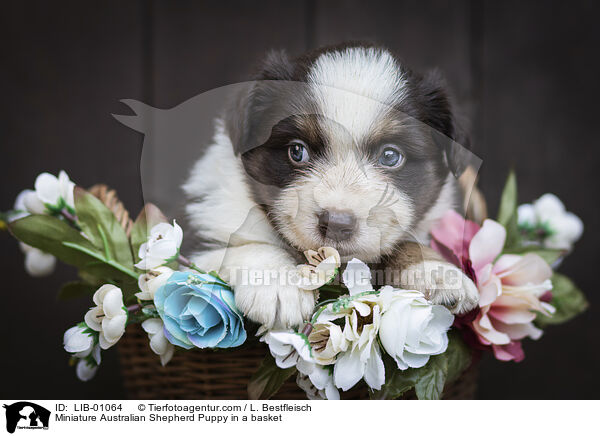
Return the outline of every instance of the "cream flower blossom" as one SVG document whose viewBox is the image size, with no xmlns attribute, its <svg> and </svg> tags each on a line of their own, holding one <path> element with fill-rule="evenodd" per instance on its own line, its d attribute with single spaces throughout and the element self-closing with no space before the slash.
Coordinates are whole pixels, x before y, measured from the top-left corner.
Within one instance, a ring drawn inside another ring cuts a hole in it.
<svg viewBox="0 0 600 436">
<path fill-rule="evenodd" d="M 72 353 L 73 357 L 79 359 L 76 368 L 76 375 L 82 381 L 89 381 L 94 377 L 101 362 L 101 356 L 99 344 L 95 344 L 94 334 L 90 332 L 87 325 L 83 324 L 79 324 L 67 330 L 64 335 L 63 339 L 64 347 L 67 352 Z"/>
<path fill-rule="evenodd" d="M 275 359 L 277 366 L 284 369 L 296 366 L 298 373 L 297 383 L 306 392 L 309 399 L 339 399 L 339 394 L 333 383 L 333 378 L 328 369 L 317 363 L 313 357 L 310 344 L 306 335 L 292 330 L 281 330 L 277 331 L 269 331 L 261 337 L 261 341 L 267 343 L 271 354 Z M 263 333 L 260 329 L 258 333 Z"/>
<path fill-rule="evenodd" d="M 169 278 L 173 274 L 173 270 L 165 266 L 148 271 L 146 274 L 141 274 L 138 280 L 138 286 L 141 291 L 135 294 L 138 299 L 144 301 L 153 301 L 156 290 L 165 284 Z"/>
<path fill-rule="evenodd" d="M 151 270 L 163 265 L 175 259 L 179 254 L 180 249 L 183 237 L 183 232 L 181 228 L 174 220 L 172 225 L 167 223 L 160 223 L 156 225 L 151 229 L 148 241 L 144 243 L 140 246 L 138 254 L 141 260 L 135 266 L 143 270 Z"/>
<path fill-rule="evenodd" d="M 173 356 L 175 348 L 174 345 L 169 342 L 164 333 L 164 322 L 159 318 L 153 318 L 145 320 L 141 325 L 143 329 L 147 332 L 150 340 L 150 347 L 154 353 L 160 356 L 162 366 L 164 366 L 170 361 Z"/>
<path fill-rule="evenodd" d="M 299 371 L 296 380 L 297 384 L 307 395 L 308 399 L 313 400 L 340 400 L 340 395 L 338 389 L 335 387 L 332 376 L 329 372 L 329 369 L 319 365 L 314 365 L 311 372 L 309 374 L 305 374 Z"/>
<path fill-rule="evenodd" d="M 87 312 L 84 318 L 87 325 L 92 329 L 99 332 L 99 344 L 102 349 L 108 349 L 117 343 L 124 333 L 128 315 L 127 309 L 124 306 L 122 292 L 120 288 L 110 284 L 105 284 L 98 289 L 93 296 L 93 300 L 96 305 Z"/>
<path fill-rule="evenodd" d="M 25 257 L 24 265 L 27 273 L 34 277 L 43 277 L 49 275 L 54 271 L 56 264 L 56 258 L 52 255 L 44 252 L 36 248 L 21 242 L 19 246 Z"/>
<path fill-rule="evenodd" d="M 315 348 L 315 357 L 323 362 L 334 362 L 333 380 L 336 387 L 346 391 L 355 385 L 362 377 L 372 389 L 380 389 L 385 380 L 385 371 L 377 339 L 381 318 L 382 311 L 381 300 L 378 294 L 374 292 L 370 281 L 371 273 L 367 265 L 357 259 L 353 259 L 348 263 L 343 275 L 343 280 L 351 295 L 326 306 L 319 314 L 314 324 L 322 325 L 312 336 Z M 332 324 L 345 326 L 341 330 L 341 338 L 338 329 L 331 327 Z M 329 342 L 323 346 L 322 341 L 329 334 Z M 337 356 L 332 356 L 336 349 L 341 349 Z"/>
<path fill-rule="evenodd" d="M 98 369 L 99 365 L 92 362 L 86 359 L 82 359 L 78 361 L 76 368 L 76 375 L 80 380 L 85 382 L 91 380 L 95 375 Z"/>
<path fill-rule="evenodd" d="M 268 345 L 270 351 L 276 362 L 277 366 L 284 369 L 293 367 L 299 363 L 308 362 L 313 363 L 314 359 L 312 358 L 310 345 L 307 338 L 304 334 L 299 333 L 292 330 L 273 330 L 267 332 L 260 340 Z"/>
<path fill-rule="evenodd" d="M 318 251 L 308 250 L 304 252 L 309 264 L 299 265 L 298 271 L 301 281 L 299 288 L 305 290 L 315 290 L 332 280 L 335 276 L 341 264 L 341 259 L 337 250 L 331 247 L 320 247 Z"/>
<path fill-rule="evenodd" d="M 575 242 L 581 237 L 584 227 L 581 219 L 574 214 L 567 211 L 561 200 L 554 194 L 547 193 L 543 195 L 532 204 L 523 204 L 518 207 L 518 219 L 519 225 L 528 228 L 533 228 L 540 227 L 546 229 L 548 233 L 544 238 L 542 243 L 545 247 L 555 249 L 570 250 Z"/>
<path fill-rule="evenodd" d="M 64 348 L 67 352 L 72 353 L 75 357 L 80 358 L 87 357 L 92 351 L 94 344 L 94 337 L 86 331 L 87 326 L 77 325 L 65 331 L 63 339 Z"/>
<path fill-rule="evenodd" d="M 322 365 L 329 365 L 335 363 L 338 354 L 347 350 L 349 346 L 349 342 L 341 327 L 338 325 L 321 317 L 321 320 L 313 324 L 313 329 L 308 337 L 310 343 L 313 351 L 313 355 L 316 362 Z"/>
<path fill-rule="evenodd" d="M 345 324 L 344 333 L 350 345 L 348 350 L 339 355 L 334 367 L 334 379 L 335 385 L 345 391 L 351 388 L 362 378 L 373 389 L 380 389 L 385 381 L 385 371 L 377 339 L 381 318 L 381 308 L 375 296 L 368 296 L 352 302 L 349 308 L 345 310 Z"/>
<path fill-rule="evenodd" d="M 30 213 L 26 207 L 25 202 L 25 198 L 32 193 L 35 194 L 35 192 L 29 189 L 27 189 L 20 192 L 17 196 L 14 203 L 13 209 L 10 213 L 8 220 L 10 222 L 28 216 Z"/>
<path fill-rule="evenodd" d="M 36 248 L 22 242 L 18 244 L 25 257 L 24 266 L 27 273 L 34 277 L 41 277 L 49 275 L 54 271 L 56 263 L 56 258 L 52 255 L 44 252 Z M 16 198 L 13 210 L 9 217 L 9 222 L 22 218 L 29 215 L 24 202 L 25 198 L 32 193 L 35 195 L 35 192 L 30 190 L 24 190 Z"/>
<path fill-rule="evenodd" d="M 74 191 L 75 185 L 70 179 L 65 171 L 60 171 L 59 176 L 57 177 L 46 172 L 40 174 L 36 179 L 34 187 L 36 191 L 26 191 L 23 200 L 25 208 L 29 213 L 38 214 L 45 214 L 54 209 L 59 210 L 66 206 L 72 210 L 74 209 Z"/>
</svg>

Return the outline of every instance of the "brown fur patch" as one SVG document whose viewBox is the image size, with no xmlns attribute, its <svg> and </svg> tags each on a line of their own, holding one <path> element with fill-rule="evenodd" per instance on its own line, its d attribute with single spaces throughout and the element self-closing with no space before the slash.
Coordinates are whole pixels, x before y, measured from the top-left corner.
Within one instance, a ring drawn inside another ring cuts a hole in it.
<svg viewBox="0 0 600 436">
<path fill-rule="evenodd" d="M 404 242 L 398 246 L 394 254 L 386 257 L 375 269 L 382 273 L 373 276 L 374 284 L 378 286 L 387 285 L 398 287 L 402 286 L 400 281 L 402 271 L 410 266 L 431 260 L 440 261 L 445 261 L 439 254 L 429 247 L 413 242 Z"/>
</svg>

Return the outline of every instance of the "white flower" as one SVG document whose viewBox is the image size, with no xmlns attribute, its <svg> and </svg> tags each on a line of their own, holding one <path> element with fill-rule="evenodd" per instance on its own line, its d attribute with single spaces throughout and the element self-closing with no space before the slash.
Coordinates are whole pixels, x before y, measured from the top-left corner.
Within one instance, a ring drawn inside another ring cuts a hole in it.
<svg viewBox="0 0 600 436">
<path fill-rule="evenodd" d="M 78 378 L 82 381 L 88 381 L 92 379 L 95 375 L 101 362 L 100 346 L 96 345 L 88 356 L 79 360 L 76 367 L 76 374 Z"/>
<path fill-rule="evenodd" d="M 535 210 L 538 220 L 542 222 L 547 221 L 551 221 L 555 217 L 562 214 L 566 211 L 565 207 L 561 200 L 555 195 L 550 193 L 548 193 L 543 195 L 534 202 L 533 206 Z"/>
<path fill-rule="evenodd" d="M 64 347 L 67 352 L 72 353 L 75 357 L 80 358 L 87 357 L 92 351 L 94 344 L 94 338 L 90 331 L 86 332 L 87 326 L 77 325 L 65 331 L 63 341 Z"/>
<path fill-rule="evenodd" d="M 433 305 L 425 299 L 424 295 L 417 291 L 401 290 L 388 287 L 381 290 L 381 297 L 386 310 L 381 318 L 381 323 L 379 331 L 379 338 L 386 352 L 395 359 L 399 369 L 404 370 L 410 367 L 418 369 L 427 363 L 431 355 L 441 354 L 446 351 L 448 344 L 447 332 L 454 321 L 454 317 L 447 308 L 439 305 Z"/>
<path fill-rule="evenodd" d="M 385 372 L 379 341 L 387 352 L 395 359 L 400 369 L 424 366 L 431 355 L 444 353 L 448 344 L 447 331 L 455 319 L 445 307 L 431 305 L 420 292 L 400 290 L 387 286 L 374 293 L 371 283 L 371 273 L 367 265 L 356 259 L 352 259 L 343 274 L 344 283 L 349 290 L 350 296 L 329 304 L 322 310 L 313 324 L 314 329 L 309 336 L 315 362 L 334 365 L 333 380 L 336 387 L 345 391 L 353 387 L 362 377 L 371 389 L 380 389 L 385 381 Z"/>
<path fill-rule="evenodd" d="M 43 214 L 48 213 L 48 209 L 55 209 L 59 210 L 65 207 L 65 206 L 73 210 L 74 208 L 74 192 L 75 184 L 69 178 L 65 171 L 61 171 L 58 177 L 46 172 L 40 174 L 36 179 L 34 187 L 36 191 L 27 191 L 23 198 L 23 203 L 27 212 L 35 214 Z"/>
<path fill-rule="evenodd" d="M 53 272 L 56 264 L 56 259 L 54 256 L 44 252 L 27 244 L 20 242 L 19 246 L 21 250 L 25 255 L 25 261 L 24 263 L 25 269 L 31 276 L 38 277 L 46 276 Z M 29 215 L 24 202 L 26 197 L 31 193 L 36 194 L 30 190 L 24 190 L 16 198 L 13 211 L 9 217 L 9 221 L 11 222 Z"/>
<path fill-rule="evenodd" d="M 527 226 L 534 227 L 537 223 L 537 218 L 536 214 L 535 209 L 532 204 L 523 204 L 518 206 L 517 210 L 518 220 L 518 224 L 522 226 Z"/>
<path fill-rule="evenodd" d="M 156 290 L 166 283 L 166 282 L 172 274 L 173 270 L 167 267 L 163 266 L 147 272 L 147 273 L 140 275 L 138 282 L 138 286 L 141 291 L 135 294 L 136 297 L 141 300 L 148 300 L 153 301 Z"/>
<path fill-rule="evenodd" d="M 32 193 L 34 193 L 34 191 L 28 189 L 20 192 L 16 197 L 14 205 L 13 210 L 9 216 L 8 221 L 11 222 L 29 215 L 30 214 L 27 209 L 25 203 L 25 198 Z"/>
<path fill-rule="evenodd" d="M 95 346 L 94 333 L 90 332 L 88 328 L 85 324 L 79 324 L 67 330 L 64 334 L 63 342 L 65 350 L 70 353 L 79 360 L 76 367 L 76 374 L 79 379 L 83 381 L 87 381 L 93 378 L 101 361 L 100 347 L 97 343 Z"/>
<path fill-rule="evenodd" d="M 570 250 L 573 244 L 581 237 L 584 228 L 581 220 L 574 214 L 567 211 L 560 199 L 553 194 L 547 193 L 542 196 L 532 204 L 523 204 L 518 207 L 518 221 L 520 226 L 534 229 L 539 228 L 545 230 L 549 233 L 542 242 L 545 247 L 555 249 Z"/>
<path fill-rule="evenodd" d="M 303 252 L 309 263 L 308 265 L 298 265 L 298 272 L 301 279 L 300 289 L 307 290 L 313 290 L 319 288 L 329 282 L 334 278 L 341 263 L 341 259 L 337 250 L 331 247 L 320 247 L 318 251 L 310 250 Z"/>
<path fill-rule="evenodd" d="M 581 219 L 571 212 L 566 212 L 565 214 L 555 217 L 549 224 L 552 233 L 544 241 L 544 245 L 549 248 L 570 250 L 572 246 L 581 236 L 584 228 Z"/>
<path fill-rule="evenodd" d="M 319 390 L 312 383 L 307 375 L 298 372 L 297 374 L 296 381 L 297 385 L 305 392 L 309 400 L 316 400 L 327 399 L 321 395 Z"/>
<path fill-rule="evenodd" d="M 142 327 L 148 334 L 150 341 L 150 347 L 154 353 L 160 356 L 161 364 L 164 366 L 170 361 L 174 353 L 174 345 L 168 341 L 164 333 L 164 322 L 159 318 L 152 318 L 146 320 L 142 323 Z"/>
<path fill-rule="evenodd" d="M 27 273 L 34 277 L 41 277 L 49 275 L 54 271 L 56 263 L 56 258 L 52 255 L 44 252 L 36 248 L 21 242 L 19 245 L 21 250 L 25 255 L 25 259 L 24 266 Z"/>
<path fill-rule="evenodd" d="M 76 369 L 76 374 L 79 379 L 85 382 L 91 380 L 95 375 L 98 369 L 98 365 L 95 365 L 85 359 L 81 359 L 77 364 Z"/>
<path fill-rule="evenodd" d="M 310 399 L 321 399 L 340 400 L 339 393 L 334 383 L 330 369 L 318 364 L 312 359 L 306 359 L 298 355 L 296 366 L 298 372 L 297 381 L 298 386 L 302 388 Z"/>
<path fill-rule="evenodd" d="M 268 331 L 260 340 L 268 345 L 270 351 L 276 362 L 277 366 L 284 369 L 296 366 L 299 362 L 301 366 L 305 362 L 310 363 L 314 363 L 311 353 L 311 349 L 306 336 L 300 333 L 290 330 L 280 330 L 276 331 Z"/>
<path fill-rule="evenodd" d="M 311 400 L 339 400 L 340 398 L 339 392 L 333 382 L 333 378 L 329 373 L 328 369 L 318 365 L 315 365 L 315 370 L 311 373 L 312 377 L 299 371 L 296 380 L 297 385 L 307 394 L 307 398 Z"/>
<path fill-rule="evenodd" d="M 154 269 L 167 263 L 173 260 L 178 256 L 183 236 L 183 232 L 180 226 L 174 220 L 172 225 L 165 223 L 160 223 L 156 225 L 151 229 L 148 241 L 144 243 L 140 246 L 138 254 L 141 260 L 135 266 L 141 269 L 146 270 Z"/>
<path fill-rule="evenodd" d="M 120 288 L 110 284 L 105 284 L 98 289 L 93 296 L 93 300 L 96 305 L 87 312 L 84 318 L 87 325 L 92 329 L 99 332 L 99 341 L 101 349 L 107 349 L 116 344 L 124 333 L 127 320 L 127 310 L 124 306 L 122 292 Z"/>
<path fill-rule="evenodd" d="M 333 383 L 333 379 L 328 369 L 316 363 L 312 356 L 311 347 L 305 334 L 290 330 L 280 330 L 278 331 L 268 331 L 260 340 L 268 345 L 270 351 L 276 362 L 277 366 L 284 369 L 296 366 L 298 373 L 297 383 L 307 394 L 310 399 L 316 399 L 317 397 L 325 399 L 339 399 L 339 394 Z"/>
</svg>

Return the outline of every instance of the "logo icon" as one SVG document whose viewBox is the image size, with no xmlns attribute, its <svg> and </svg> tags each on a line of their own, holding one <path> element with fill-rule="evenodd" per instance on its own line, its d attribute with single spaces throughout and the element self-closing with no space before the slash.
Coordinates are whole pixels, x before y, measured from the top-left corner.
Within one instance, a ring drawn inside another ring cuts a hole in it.
<svg viewBox="0 0 600 436">
<path fill-rule="evenodd" d="M 4 405 L 6 417 L 6 428 L 9 433 L 14 433 L 16 429 L 48 429 L 51 412 L 43 407 L 31 402 L 22 401 L 8 405 Z"/>
</svg>

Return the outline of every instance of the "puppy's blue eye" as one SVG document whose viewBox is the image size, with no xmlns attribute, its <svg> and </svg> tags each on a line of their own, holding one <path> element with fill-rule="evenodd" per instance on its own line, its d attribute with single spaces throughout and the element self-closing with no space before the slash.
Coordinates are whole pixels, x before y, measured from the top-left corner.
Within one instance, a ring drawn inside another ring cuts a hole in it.
<svg viewBox="0 0 600 436">
<path fill-rule="evenodd" d="M 404 161 L 404 157 L 400 151 L 394 146 L 390 145 L 386 145 L 383 150 L 379 158 L 379 164 L 386 167 L 397 167 L 401 165 Z"/>
<path fill-rule="evenodd" d="M 299 140 L 295 140 L 290 143 L 288 149 L 288 153 L 291 160 L 297 163 L 303 163 L 309 161 L 309 155 L 307 147 L 305 143 Z"/>
</svg>

